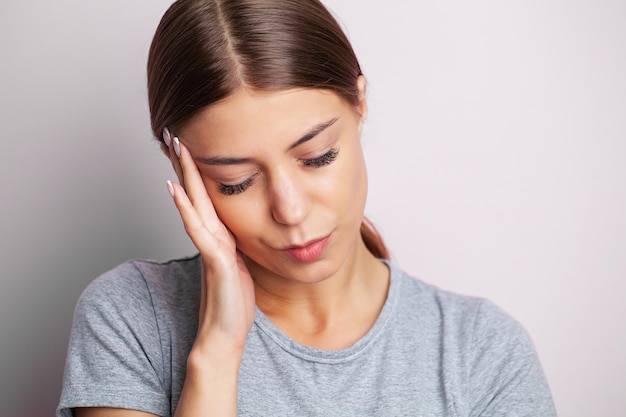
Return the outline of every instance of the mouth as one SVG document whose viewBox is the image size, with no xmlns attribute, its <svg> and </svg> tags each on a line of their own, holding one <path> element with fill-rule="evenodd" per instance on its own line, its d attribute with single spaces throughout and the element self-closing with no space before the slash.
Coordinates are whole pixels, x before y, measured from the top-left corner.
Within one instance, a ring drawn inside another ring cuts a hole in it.
<svg viewBox="0 0 626 417">
<path fill-rule="evenodd" d="M 322 238 L 315 240 L 299 246 L 293 246 L 282 249 L 282 252 L 286 254 L 297 261 L 304 263 L 310 263 L 318 260 L 329 243 L 332 235 L 332 233 Z"/>
</svg>

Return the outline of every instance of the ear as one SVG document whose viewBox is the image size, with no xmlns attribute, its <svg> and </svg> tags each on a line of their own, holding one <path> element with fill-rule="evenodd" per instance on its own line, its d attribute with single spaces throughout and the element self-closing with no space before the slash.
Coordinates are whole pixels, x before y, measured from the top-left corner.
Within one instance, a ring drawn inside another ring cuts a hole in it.
<svg viewBox="0 0 626 417">
<path fill-rule="evenodd" d="M 359 103 L 357 107 L 357 111 L 361 118 L 361 125 L 367 117 L 368 113 L 368 108 L 366 96 L 366 79 L 364 75 L 360 75 L 357 79 L 357 86 L 359 98 Z"/>
</svg>

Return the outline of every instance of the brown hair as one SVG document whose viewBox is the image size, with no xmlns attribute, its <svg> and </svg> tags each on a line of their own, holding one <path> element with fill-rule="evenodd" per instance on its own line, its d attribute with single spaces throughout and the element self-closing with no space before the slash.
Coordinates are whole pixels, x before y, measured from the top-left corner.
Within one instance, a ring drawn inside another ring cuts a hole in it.
<svg viewBox="0 0 626 417">
<path fill-rule="evenodd" d="M 161 133 L 166 126 L 173 132 L 202 109 L 227 97 L 242 87 L 259 90 L 281 90 L 299 87 L 331 90 L 356 107 L 360 101 L 357 80 L 362 72 L 355 54 L 347 38 L 334 18 L 318 0 L 177 0 L 167 11 L 158 26 L 151 45 L 148 61 L 148 96 L 152 129 L 155 136 L 162 141 Z M 364 220 L 360 231 L 368 248 L 375 256 L 389 259 L 389 255 L 379 234 L 369 221 Z"/>
</svg>

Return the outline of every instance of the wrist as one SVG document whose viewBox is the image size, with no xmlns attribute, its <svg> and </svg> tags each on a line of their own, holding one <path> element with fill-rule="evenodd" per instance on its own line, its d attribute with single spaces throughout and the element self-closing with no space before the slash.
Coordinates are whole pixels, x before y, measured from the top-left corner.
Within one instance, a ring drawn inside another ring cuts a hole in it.
<svg viewBox="0 0 626 417">
<path fill-rule="evenodd" d="M 243 354 L 243 346 L 237 346 L 222 340 L 203 338 L 198 338 L 194 343 L 187 359 L 187 365 L 188 371 L 195 372 L 202 374 L 206 372 L 213 374 L 216 372 L 223 375 L 233 373 L 237 375 Z"/>
<path fill-rule="evenodd" d="M 187 370 L 183 390 L 175 413 L 176 417 L 205 415 L 226 416 L 237 416 L 237 391 L 239 368 L 243 352 L 223 344 L 217 343 L 208 343 L 196 340 L 187 359 Z"/>
</svg>

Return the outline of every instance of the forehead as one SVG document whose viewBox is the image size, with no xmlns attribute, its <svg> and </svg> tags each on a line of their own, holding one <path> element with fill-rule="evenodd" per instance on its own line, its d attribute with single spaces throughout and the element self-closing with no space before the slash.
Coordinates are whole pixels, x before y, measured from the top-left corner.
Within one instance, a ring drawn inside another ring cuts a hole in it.
<svg viewBox="0 0 626 417">
<path fill-rule="evenodd" d="M 222 101 L 202 110 L 180 129 L 180 136 L 191 145 L 199 145 L 198 141 L 210 142 L 217 146 L 224 140 L 228 140 L 229 146 L 236 146 L 236 142 L 251 139 L 258 140 L 264 138 L 281 138 L 290 139 L 303 134 L 306 130 L 322 122 L 353 112 L 350 106 L 334 92 L 318 89 L 295 89 L 276 91 L 263 91 L 241 89 Z"/>
</svg>

